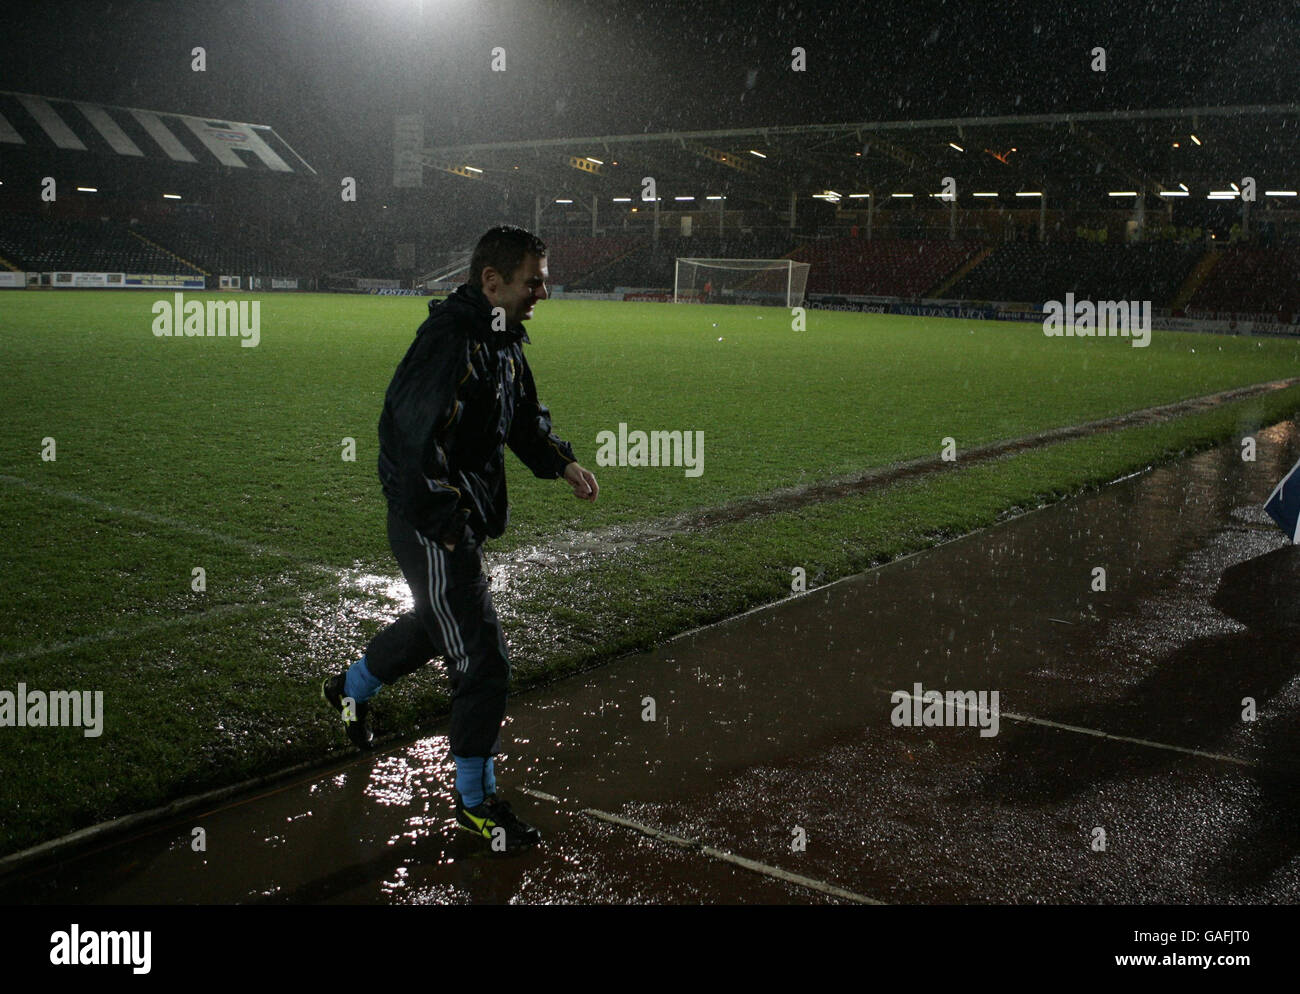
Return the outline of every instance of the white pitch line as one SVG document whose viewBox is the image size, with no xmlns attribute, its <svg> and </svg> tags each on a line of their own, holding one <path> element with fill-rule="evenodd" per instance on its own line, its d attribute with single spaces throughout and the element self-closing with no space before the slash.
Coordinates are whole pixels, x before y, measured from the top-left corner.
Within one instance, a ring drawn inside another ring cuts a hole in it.
<svg viewBox="0 0 1300 994">
<path fill-rule="evenodd" d="M 558 804 L 562 803 L 560 798 L 544 792 L 520 786 L 520 790 L 532 796 Z"/>
<path fill-rule="evenodd" d="M 5 474 L 0 474 L 0 481 L 48 496 L 70 501 L 97 508 L 110 513 L 139 520 L 162 527 L 185 532 L 235 547 L 254 554 L 271 556 L 288 560 L 310 569 L 335 575 L 339 572 L 336 568 L 306 560 L 296 555 L 251 541 L 211 530 L 186 521 L 170 518 L 150 512 L 114 505 L 76 492 L 57 489 Z"/>
<path fill-rule="evenodd" d="M 5 474 L 0 474 L 0 481 L 45 495 L 93 507 L 103 511 L 223 543 L 253 554 L 280 558 L 311 571 L 328 575 L 333 579 L 345 579 L 340 569 L 304 559 L 300 556 L 244 539 L 211 530 L 185 521 L 131 508 L 114 505 L 76 492 L 57 489 Z M 246 605 L 231 605 L 215 608 L 202 614 L 186 615 L 173 619 L 148 623 L 132 630 L 109 629 L 67 641 L 42 645 L 14 653 L 0 655 L 0 662 L 20 662 L 101 642 L 116 641 L 159 630 L 198 623 L 212 618 L 227 617 L 266 606 L 281 607 L 303 600 L 301 595 L 280 600 Z"/>
<path fill-rule="evenodd" d="M 1006 717 L 1012 720 L 1079 733 L 1101 738 L 1141 745 L 1162 750 L 1171 751 L 1234 764 L 1247 767 L 1258 767 L 1257 761 L 1185 747 L 1178 746 L 1134 737 L 1123 736 L 1078 726 L 1069 725 L 1031 716 L 1024 716 L 1008 712 L 1000 712 L 1001 717 Z"/>
<path fill-rule="evenodd" d="M 227 618 L 263 607 L 278 608 L 302 602 L 305 593 L 277 600 L 246 604 L 221 605 L 201 613 L 187 614 L 176 618 L 148 623 L 132 629 L 105 629 L 92 634 L 61 642 L 49 643 L 13 653 L 0 655 L 0 663 L 20 662 L 43 656 L 72 650 L 103 642 L 125 640 L 156 631 L 199 624 L 209 620 Z"/>
<path fill-rule="evenodd" d="M 856 903 L 875 905 L 881 905 L 885 903 L 826 882 L 797 874 L 716 848 L 695 840 L 683 838 L 620 816 L 594 808 L 583 808 L 579 813 L 613 824 L 632 829 L 651 838 L 685 849 L 689 849 L 769 877 Z M 521 787 L 521 791 L 530 795 L 559 804 L 560 799 L 543 792 Z"/>
<path fill-rule="evenodd" d="M 999 710 L 999 718 L 1006 718 L 1015 721 L 1079 733 L 1101 738 L 1186 754 L 1248 767 L 1258 767 L 1257 761 L 1133 737 L 1118 735 L 1097 730 Z M 876 689 L 892 698 L 902 692 L 909 699 L 923 704 L 935 702 L 901 691 L 883 691 Z M 952 706 L 968 711 L 988 713 L 988 709 L 968 706 L 954 699 Z M 949 704 L 945 698 L 944 707 L 948 708 Z"/>
</svg>

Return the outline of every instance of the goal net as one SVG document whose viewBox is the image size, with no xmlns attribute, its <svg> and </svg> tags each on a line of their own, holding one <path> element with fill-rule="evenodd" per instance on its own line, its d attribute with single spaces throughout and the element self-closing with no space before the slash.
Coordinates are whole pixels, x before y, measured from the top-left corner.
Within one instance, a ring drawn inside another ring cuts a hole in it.
<svg viewBox="0 0 1300 994">
<path fill-rule="evenodd" d="M 674 302 L 751 304 L 793 307 L 803 304 L 810 264 L 787 259 L 729 259 L 677 258 L 674 285 Z"/>
</svg>

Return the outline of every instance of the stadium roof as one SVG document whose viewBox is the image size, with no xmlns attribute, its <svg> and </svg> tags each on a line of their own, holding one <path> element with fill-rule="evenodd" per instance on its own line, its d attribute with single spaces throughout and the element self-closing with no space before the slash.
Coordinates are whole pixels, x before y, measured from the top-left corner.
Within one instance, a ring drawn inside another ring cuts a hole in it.
<svg viewBox="0 0 1300 994">
<path fill-rule="evenodd" d="M 1115 204 L 1112 193 L 1203 199 L 1253 176 L 1259 198 L 1267 191 L 1300 189 L 1300 104 L 1090 112 L 916 121 L 880 121 L 432 146 L 420 150 L 418 160 L 424 166 L 528 196 L 641 200 L 642 178 L 653 175 L 661 202 L 675 207 L 674 198 L 693 196 L 700 207 L 710 195 L 786 209 L 792 193 L 800 197 L 839 195 L 842 208 L 909 193 L 917 200 L 942 193 L 944 177 L 953 177 L 959 201 L 975 193 L 997 194 L 1004 203 L 1018 193 L 1042 193 L 1054 206 L 1103 207 Z"/>
<path fill-rule="evenodd" d="M 131 160 L 192 164 L 314 175 L 315 171 L 271 127 L 229 120 L 114 106 L 0 90 L 0 147 L 20 147 L 33 153 L 91 152 Z"/>
</svg>

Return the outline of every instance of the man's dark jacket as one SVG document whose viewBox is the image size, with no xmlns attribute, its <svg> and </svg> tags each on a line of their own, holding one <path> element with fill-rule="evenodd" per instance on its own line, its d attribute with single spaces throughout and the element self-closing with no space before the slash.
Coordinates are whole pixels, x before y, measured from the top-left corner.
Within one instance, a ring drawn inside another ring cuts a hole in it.
<svg viewBox="0 0 1300 994">
<path fill-rule="evenodd" d="M 379 425 L 379 476 L 391 509 L 428 540 L 460 544 L 463 540 L 501 536 L 509 519 L 503 446 L 508 446 L 539 479 L 556 479 L 575 458 L 571 447 L 553 434 L 549 411 L 539 403 L 534 381 L 521 347 L 530 340 L 519 322 L 494 331 L 492 307 L 480 289 L 464 283 L 443 302 L 430 301 L 429 314 L 389 384 Z"/>
</svg>

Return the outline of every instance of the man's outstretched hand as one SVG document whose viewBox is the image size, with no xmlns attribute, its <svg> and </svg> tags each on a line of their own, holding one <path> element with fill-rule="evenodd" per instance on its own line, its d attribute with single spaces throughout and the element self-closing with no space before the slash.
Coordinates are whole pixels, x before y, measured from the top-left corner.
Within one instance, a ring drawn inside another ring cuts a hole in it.
<svg viewBox="0 0 1300 994">
<path fill-rule="evenodd" d="M 564 473 L 564 479 L 572 486 L 575 497 L 595 502 L 599 491 L 599 487 L 593 474 L 581 466 L 575 461 L 568 464 Z"/>
</svg>

